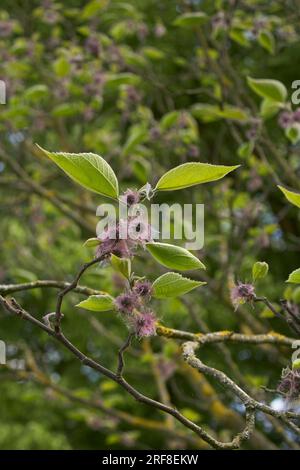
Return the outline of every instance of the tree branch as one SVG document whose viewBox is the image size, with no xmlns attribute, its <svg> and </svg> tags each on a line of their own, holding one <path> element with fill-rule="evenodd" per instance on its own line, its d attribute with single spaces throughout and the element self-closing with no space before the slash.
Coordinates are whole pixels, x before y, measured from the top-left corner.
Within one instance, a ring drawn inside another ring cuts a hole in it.
<svg viewBox="0 0 300 470">
<path fill-rule="evenodd" d="M 130 333 L 122 347 L 119 349 L 118 354 L 118 365 L 116 375 L 118 379 L 122 378 L 122 375 L 125 364 L 124 359 L 124 352 L 130 347 L 134 334 L 132 333 Z"/>
<path fill-rule="evenodd" d="M 245 430 L 240 434 L 241 438 L 237 436 L 237 437 L 228 443 L 224 443 L 219 441 L 213 437 L 202 428 L 184 416 L 176 409 L 145 396 L 129 384 L 123 377 L 119 377 L 113 372 L 87 356 L 83 353 L 64 336 L 61 330 L 57 331 L 45 325 L 19 306 L 15 300 L 9 301 L 0 295 L 0 303 L 6 310 L 15 315 L 34 324 L 44 330 L 67 348 L 73 355 L 79 359 L 81 363 L 93 369 L 111 379 L 117 383 L 139 402 L 155 408 L 171 415 L 188 428 L 194 432 L 212 447 L 216 449 L 234 449 L 238 448 L 240 439 L 244 439 L 250 435 L 250 422 L 246 423 Z"/>
<path fill-rule="evenodd" d="M 6 285 L 0 284 L 0 293 L 3 295 L 11 294 L 16 292 L 29 290 L 39 288 L 51 288 L 64 289 L 71 286 L 71 283 L 62 281 L 50 280 L 38 280 L 30 282 L 17 284 L 8 284 Z M 83 286 L 78 285 L 71 290 L 88 296 L 93 295 L 103 294 L 105 292 L 98 290 L 93 289 Z"/>
</svg>

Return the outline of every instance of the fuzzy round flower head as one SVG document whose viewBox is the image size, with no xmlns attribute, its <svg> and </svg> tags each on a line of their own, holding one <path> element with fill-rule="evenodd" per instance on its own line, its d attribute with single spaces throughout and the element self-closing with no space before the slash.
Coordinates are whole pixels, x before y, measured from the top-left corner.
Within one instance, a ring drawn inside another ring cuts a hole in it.
<svg viewBox="0 0 300 470">
<path fill-rule="evenodd" d="M 161 132 L 159 128 L 157 127 L 152 127 L 150 130 L 150 138 L 155 141 L 161 137 Z"/>
<path fill-rule="evenodd" d="M 114 240 L 108 239 L 104 241 L 97 247 L 96 252 L 96 257 L 98 257 L 102 256 L 103 258 L 107 258 L 112 254 L 120 258 L 130 258 L 133 256 L 133 252 L 131 247 L 129 243 L 128 244 L 126 240 Z"/>
<path fill-rule="evenodd" d="M 131 103 L 138 103 L 140 100 L 140 96 L 137 90 L 137 89 L 132 86 L 127 86 L 126 90 L 127 94 L 127 100 Z"/>
<path fill-rule="evenodd" d="M 258 18 L 254 21 L 253 28 L 252 32 L 255 37 L 257 37 L 261 30 L 266 26 L 266 22 L 264 18 Z"/>
<path fill-rule="evenodd" d="M 281 380 L 277 388 L 279 392 L 284 393 L 289 400 L 294 400 L 300 398 L 300 369 L 291 369 L 288 367 L 282 371 L 282 375 Z"/>
<path fill-rule="evenodd" d="M 161 23 L 158 23 L 155 27 L 154 32 L 155 36 L 159 38 L 165 35 L 166 31 L 166 30 L 165 26 Z"/>
<path fill-rule="evenodd" d="M 246 136 L 248 140 L 252 141 L 256 140 L 259 134 L 261 126 L 261 120 L 258 118 L 254 118 L 252 119 L 251 120 L 251 124 L 250 126 L 246 132 Z"/>
<path fill-rule="evenodd" d="M 98 239 L 103 242 L 107 240 L 115 240 L 115 242 L 118 238 L 119 233 L 118 229 L 118 225 L 114 225 L 113 223 L 111 224 L 110 224 L 104 229 L 102 233 L 98 234 Z"/>
<path fill-rule="evenodd" d="M 90 52 L 92 55 L 97 56 L 98 56 L 100 51 L 100 44 L 98 38 L 94 36 L 90 36 L 86 41 L 85 46 L 89 53 Z"/>
<path fill-rule="evenodd" d="M 248 140 L 252 141 L 256 139 L 257 137 L 257 129 L 252 127 L 250 128 L 246 131 L 246 136 Z"/>
<path fill-rule="evenodd" d="M 108 258 L 115 248 L 117 243 L 116 240 L 110 239 L 108 239 L 103 241 L 97 246 L 95 255 L 97 258 L 99 257 Z"/>
<path fill-rule="evenodd" d="M 283 129 L 285 129 L 292 125 L 294 121 L 294 117 L 293 113 L 287 111 L 283 111 L 279 116 L 278 121 L 279 126 Z"/>
<path fill-rule="evenodd" d="M 130 239 L 131 240 L 138 244 L 144 245 L 146 243 L 151 241 L 153 237 L 152 236 L 152 229 L 151 225 L 140 216 L 137 216 L 129 220 L 128 227 L 128 235 Z"/>
<path fill-rule="evenodd" d="M 126 220 L 121 219 L 116 225 L 113 221 L 98 237 L 101 242 L 97 249 L 97 256 L 103 255 L 107 258 L 110 254 L 114 254 L 119 257 L 124 258 L 132 257 L 136 248 L 140 245 L 144 246 L 144 244 L 152 240 L 152 227 L 140 216 L 135 217 L 130 217 Z"/>
<path fill-rule="evenodd" d="M 137 27 L 137 34 L 140 40 L 143 41 L 148 36 L 149 32 L 148 26 L 144 23 L 139 23 Z"/>
<path fill-rule="evenodd" d="M 10 36 L 13 31 L 13 22 L 12 22 L 8 20 L 3 20 L 5 21 L 0 21 L 0 37 L 6 37 Z"/>
<path fill-rule="evenodd" d="M 121 223 L 122 225 L 124 221 L 121 221 L 117 224 L 113 223 L 106 228 L 98 237 L 101 242 L 101 244 L 97 247 L 96 256 L 103 256 L 107 257 L 113 254 L 121 258 L 129 258 L 133 255 L 133 251 L 134 245 L 129 239 L 120 238 Z"/>
<path fill-rule="evenodd" d="M 224 11 L 220 11 L 212 17 L 212 25 L 213 29 L 226 29 L 228 25 L 227 22 Z"/>
<path fill-rule="evenodd" d="M 298 108 L 298 109 L 294 111 L 293 116 L 294 121 L 298 123 L 300 122 L 300 108 Z"/>
<path fill-rule="evenodd" d="M 200 157 L 199 156 L 199 150 L 197 146 L 195 145 L 191 145 L 190 147 L 189 145 L 188 151 L 188 153 L 187 151 L 189 157 L 194 158 Z"/>
<path fill-rule="evenodd" d="M 135 308 L 139 307 L 139 300 L 136 294 L 132 292 L 128 292 L 126 293 L 120 294 L 115 300 L 115 305 L 118 310 L 122 313 L 127 314 L 131 314 Z"/>
<path fill-rule="evenodd" d="M 140 281 L 136 281 L 134 285 L 133 290 L 138 296 L 143 297 L 149 298 L 151 296 L 152 290 L 152 285 L 150 281 L 146 280 L 138 280 Z"/>
<path fill-rule="evenodd" d="M 60 17 L 59 18 L 59 14 L 57 11 L 49 9 L 50 10 L 45 10 L 43 17 L 43 21 L 46 23 L 53 25 L 53 24 L 57 23 Z"/>
<path fill-rule="evenodd" d="M 140 199 L 140 195 L 138 191 L 134 191 L 130 189 L 128 189 L 120 196 L 120 200 L 125 204 L 130 207 L 134 205 L 139 203 Z"/>
<path fill-rule="evenodd" d="M 156 323 L 157 319 L 154 313 L 149 311 L 150 312 L 136 313 L 130 320 L 130 325 L 133 331 L 138 338 L 147 337 L 156 335 Z"/>
<path fill-rule="evenodd" d="M 251 302 L 255 297 L 255 290 L 253 285 L 251 284 L 247 284 L 238 282 L 238 284 L 234 286 L 231 290 L 230 295 L 231 301 L 237 311 L 238 306 L 242 304 L 247 302 Z"/>
<path fill-rule="evenodd" d="M 133 256 L 133 252 L 132 248 L 129 243 L 125 240 L 119 240 L 115 245 L 111 252 L 111 253 L 120 258 L 130 258 Z"/>
</svg>

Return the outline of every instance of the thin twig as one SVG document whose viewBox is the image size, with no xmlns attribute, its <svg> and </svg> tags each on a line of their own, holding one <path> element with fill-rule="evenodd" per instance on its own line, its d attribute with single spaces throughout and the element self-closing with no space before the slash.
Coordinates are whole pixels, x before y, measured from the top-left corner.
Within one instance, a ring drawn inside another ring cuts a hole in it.
<svg viewBox="0 0 300 470">
<path fill-rule="evenodd" d="M 120 377 L 121 379 L 125 364 L 124 359 L 124 353 L 131 344 L 134 334 L 132 333 L 130 333 L 122 347 L 119 349 L 118 354 L 118 365 L 116 375 L 119 379 Z"/>
<path fill-rule="evenodd" d="M 88 268 L 97 263 L 98 263 L 103 260 L 103 256 L 102 255 L 98 257 L 97 257 L 91 261 L 83 265 L 78 272 L 71 284 L 64 288 L 58 295 L 56 308 L 55 329 L 56 333 L 60 333 L 61 329 L 61 322 L 62 314 L 61 309 L 63 300 L 66 294 L 70 292 L 76 288 L 78 284 L 81 277 Z"/>
</svg>

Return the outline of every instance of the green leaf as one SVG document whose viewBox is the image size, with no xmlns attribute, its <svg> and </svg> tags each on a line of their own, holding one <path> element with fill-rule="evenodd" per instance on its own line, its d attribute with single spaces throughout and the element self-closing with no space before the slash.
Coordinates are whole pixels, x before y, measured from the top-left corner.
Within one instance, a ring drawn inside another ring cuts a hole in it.
<svg viewBox="0 0 300 470">
<path fill-rule="evenodd" d="M 248 47 L 250 46 L 250 42 L 246 35 L 246 31 L 242 30 L 244 29 L 236 28 L 232 28 L 228 36 L 235 42 L 243 47 Z"/>
<path fill-rule="evenodd" d="M 232 120 L 244 121 L 248 119 L 248 113 L 244 110 L 235 106 L 225 105 L 223 109 L 219 109 L 217 112 L 217 116 L 220 118 Z"/>
<path fill-rule="evenodd" d="M 194 117 L 201 120 L 203 122 L 207 123 L 219 120 L 222 117 L 218 116 L 218 112 L 220 108 L 218 106 L 206 103 L 197 103 L 192 106 L 191 111 Z"/>
<path fill-rule="evenodd" d="M 268 264 L 265 262 L 257 262 L 253 265 L 252 272 L 252 278 L 254 282 L 259 279 L 261 279 L 263 278 L 267 275 L 269 268 Z"/>
<path fill-rule="evenodd" d="M 288 139 L 294 144 L 296 144 L 300 139 L 300 124 L 298 123 L 295 124 L 285 130 L 285 133 Z"/>
<path fill-rule="evenodd" d="M 113 25 L 111 29 L 110 30 L 110 34 L 115 40 L 120 42 L 122 41 L 129 36 L 133 34 L 133 30 L 129 28 L 128 27 L 128 23 L 125 19 Z"/>
<path fill-rule="evenodd" d="M 258 41 L 261 46 L 267 50 L 270 54 L 274 54 L 275 50 L 275 41 L 273 36 L 271 32 L 267 30 L 261 30 L 258 36 Z"/>
<path fill-rule="evenodd" d="M 165 114 L 161 119 L 160 122 L 160 127 L 164 130 L 166 130 L 172 127 L 178 120 L 180 116 L 180 111 L 175 110 Z"/>
<path fill-rule="evenodd" d="M 69 153 L 59 152 L 57 153 L 48 151 L 37 145 L 40 150 L 48 157 L 52 160 L 72 179 L 84 187 L 96 193 L 112 198 L 117 199 L 118 195 L 118 181 L 114 172 L 107 162 L 99 155 L 92 153 Z"/>
<path fill-rule="evenodd" d="M 61 103 L 53 108 L 51 114 L 55 117 L 63 117 L 61 118 L 69 117 L 77 115 L 82 112 L 84 107 L 83 103 L 79 102 L 71 102 L 69 103 Z"/>
<path fill-rule="evenodd" d="M 25 91 L 24 96 L 27 101 L 35 103 L 50 95 L 49 94 L 49 90 L 47 86 L 42 84 L 38 84 L 32 86 Z"/>
<path fill-rule="evenodd" d="M 128 73 L 124 72 L 125 73 L 113 74 L 109 74 L 106 78 L 105 84 L 105 88 L 111 89 L 113 90 L 117 88 L 122 85 L 130 85 L 134 86 L 138 84 L 140 82 L 140 78 L 139 76 L 129 72 Z"/>
<path fill-rule="evenodd" d="M 131 273 L 131 260 L 126 258 L 120 258 L 112 254 L 110 259 L 111 261 L 112 266 L 126 278 L 128 279 L 130 277 Z"/>
<path fill-rule="evenodd" d="M 283 193 L 288 201 L 292 203 L 294 205 L 300 208 L 300 193 L 299 193 L 292 191 L 289 190 L 279 185 L 278 186 L 278 187 Z"/>
<path fill-rule="evenodd" d="M 143 125 L 134 125 L 130 130 L 129 136 L 123 148 L 122 153 L 123 156 L 127 156 L 141 143 L 142 143 L 147 136 L 147 128 Z"/>
<path fill-rule="evenodd" d="M 92 0 L 85 5 L 81 14 L 83 19 L 85 20 L 90 18 L 96 15 L 109 4 L 109 0 Z"/>
<path fill-rule="evenodd" d="M 139 53 L 137 53 L 130 49 L 128 49 L 124 47 L 122 50 L 122 57 L 126 65 L 136 68 L 143 68 L 147 67 L 148 63 L 147 59 Z M 128 32 L 128 25 L 126 21 L 126 26 Z"/>
<path fill-rule="evenodd" d="M 171 269 L 182 270 L 206 269 L 203 263 L 186 249 L 169 244 L 163 243 L 151 243 L 146 243 L 146 247 L 153 257 L 162 265 Z"/>
<path fill-rule="evenodd" d="M 97 238 L 90 238 L 88 239 L 84 242 L 83 246 L 89 247 L 93 247 L 97 246 L 102 242 Z"/>
<path fill-rule="evenodd" d="M 246 121 L 249 117 L 247 112 L 240 108 L 233 106 L 224 104 L 223 110 L 218 106 L 205 103 L 197 103 L 191 107 L 191 111 L 194 116 L 204 122 L 212 122 L 221 119 L 225 119 L 242 121 Z"/>
<path fill-rule="evenodd" d="M 66 58 L 64 57 L 60 57 L 53 63 L 54 70 L 57 76 L 62 78 L 63 77 L 67 76 L 70 72 L 70 64 Z"/>
<path fill-rule="evenodd" d="M 153 284 L 153 297 L 157 298 L 161 298 L 176 297 L 184 294 L 194 289 L 195 288 L 206 284 L 206 282 L 197 281 L 186 278 L 179 274 L 174 272 L 170 272 L 164 274 L 155 280 Z"/>
<path fill-rule="evenodd" d="M 293 361 L 292 365 L 292 369 L 300 369 L 300 359 L 295 359 L 297 360 Z"/>
<path fill-rule="evenodd" d="M 288 280 L 286 282 L 294 283 L 299 284 L 300 284 L 300 268 L 295 270 L 291 273 L 290 274 Z"/>
<path fill-rule="evenodd" d="M 154 47 L 144 47 L 141 51 L 145 57 L 146 57 L 151 60 L 156 61 L 160 61 L 164 59 L 165 57 L 165 53 L 159 49 Z"/>
<path fill-rule="evenodd" d="M 221 179 L 226 175 L 240 166 L 240 165 L 231 166 L 215 165 L 205 163 L 193 162 L 186 163 L 172 169 L 163 175 L 157 183 L 155 190 L 165 191 L 168 190 L 176 190 Z"/>
<path fill-rule="evenodd" d="M 183 14 L 176 18 L 174 22 L 173 21 L 173 25 L 180 27 L 188 28 L 192 27 L 196 27 L 203 24 L 207 21 L 207 16 L 205 13 L 201 12 L 198 12 L 194 13 L 187 13 Z"/>
<path fill-rule="evenodd" d="M 104 295 L 93 295 L 87 298 L 86 300 L 82 301 L 78 304 L 75 306 L 78 307 L 83 308 L 87 310 L 96 312 L 113 310 L 114 308 L 114 298 L 107 294 L 102 294 Z"/>
<path fill-rule="evenodd" d="M 36 281 L 37 279 L 37 275 L 34 273 L 30 271 L 20 268 L 13 268 L 11 271 L 11 273 L 13 277 L 15 282 L 21 282 L 19 283 L 28 282 Z"/>
<path fill-rule="evenodd" d="M 299 304 L 300 304 L 300 287 L 296 287 L 298 288 L 293 289 L 292 294 L 292 299 L 294 303 Z"/>
<path fill-rule="evenodd" d="M 247 142 L 245 142 L 240 145 L 238 149 L 238 155 L 242 158 L 249 158 L 252 154 L 254 147 L 254 143 L 251 141 Z"/>
<path fill-rule="evenodd" d="M 278 102 L 284 102 L 287 97 L 287 91 L 285 86 L 279 81 L 271 79 L 255 79 L 248 76 L 247 80 L 250 87 L 256 94 L 262 97 Z"/>
<path fill-rule="evenodd" d="M 138 156 L 132 160 L 132 171 L 138 180 L 142 183 L 146 183 L 151 170 L 151 164 L 144 158 L 140 156 Z"/>
<path fill-rule="evenodd" d="M 267 119 L 271 118 L 277 114 L 278 112 L 282 107 L 282 103 L 277 102 L 266 98 L 262 102 L 260 108 L 260 115 L 263 119 Z"/>
</svg>

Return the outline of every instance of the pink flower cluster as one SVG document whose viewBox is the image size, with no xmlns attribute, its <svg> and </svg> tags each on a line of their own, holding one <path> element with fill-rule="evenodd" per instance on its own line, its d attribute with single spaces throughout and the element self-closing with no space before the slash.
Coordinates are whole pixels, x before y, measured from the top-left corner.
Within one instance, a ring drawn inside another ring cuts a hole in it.
<svg viewBox="0 0 300 470">
<path fill-rule="evenodd" d="M 97 257 L 101 256 L 107 258 L 112 254 L 113 254 L 121 258 L 129 258 L 133 256 L 135 249 L 139 246 L 144 246 L 147 242 L 152 241 L 152 226 L 144 219 L 142 215 L 137 215 L 135 216 L 128 216 L 127 220 L 120 220 L 117 224 L 113 223 L 112 225 L 107 227 L 104 231 L 98 238 L 101 242 L 97 249 L 96 254 Z M 140 202 L 140 193 L 129 189 L 120 197 L 120 201 L 130 207 Z"/>
<path fill-rule="evenodd" d="M 231 301 L 235 308 L 236 311 L 240 304 L 242 304 L 247 302 L 251 302 L 255 297 L 255 290 L 253 285 L 251 284 L 247 284 L 239 282 L 238 283 L 238 284 L 234 286 L 231 290 L 230 295 Z"/>
<path fill-rule="evenodd" d="M 100 242 L 95 255 L 104 259 L 108 259 L 112 254 L 121 258 L 129 258 L 133 256 L 135 251 L 138 246 L 144 246 L 147 242 L 152 241 L 152 227 L 145 221 L 141 215 L 135 216 L 128 216 L 127 220 L 120 219 L 116 225 L 108 226 L 98 238 Z M 128 290 L 119 295 L 115 300 L 115 306 L 131 331 L 139 338 L 148 336 L 152 336 L 156 334 L 156 316 L 146 305 L 151 300 L 152 284 L 147 280 L 140 279 L 135 281 L 133 286 Z M 140 193 L 129 189 L 120 197 L 120 201 L 130 207 L 140 202 Z"/>
<path fill-rule="evenodd" d="M 108 227 L 98 238 L 101 242 L 96 251 L 96 256 L 98 257 L 109 258 L 112 253 L 120 258 L 129 258 L 132 256 L 133 244 L 130 240 L 126 239 L 120 238 L 120 223 L 115 227 Z"/>
<path fill-rule="evenodd" d="M 139 338 L 152 336 L 156 334 L 156 322 L 157 320 L 155 315 L 145 304 L 151 299 L 152 286 L 150 282 L 146 280 L 137 280 L 131 290 L 121 294 L 115 299 L 115 305 L 117 309 L 121 314 L 123 319 L 131 331 Z"/>
<path fill-rule="evenodd" d="M 156 333 L 156 322 L 157 320 L 155 314 L 151 311 L 147 311 L 142 313 L 137 313 L 130 318 L 129 324 L 132 328 L 138 338 L 154 336 Z"/>
<path fill-rule="evenodd" d="M 109 258 L 112 253 L 120 258 L 131 258 L 134 254 L 138 246 L 144 247 L 147 242 L 152 241 L 152 229 L 150 225 L 144 221 L 140 216 L 130 218 L 126 221 L 121 221 L 114 227 L 108 227 L 98 238 L 101 242 L 96 251 L 96 256 L 98 257 Z"/>
<path fill-rule="evenodd" d="M 127 189 L 124 193 L 120 198 L 121 201 L 129 206 L 129 207 L 135 204 L 139 204 L 137 203 L 140 202 L 140 193 L 136 191 L 130 190 L 132 189 Z"/>
<path fill-rule="evenodd" d="M 278 121 L 279 126 L 283 129 L 286 129 L 292 126 L 293 124 L 300 123 L 300 108 L 293 112 L 291 111 L 285 111 L 281 112 L 279 116 Z"/>
</svg>

